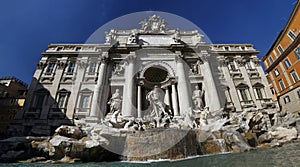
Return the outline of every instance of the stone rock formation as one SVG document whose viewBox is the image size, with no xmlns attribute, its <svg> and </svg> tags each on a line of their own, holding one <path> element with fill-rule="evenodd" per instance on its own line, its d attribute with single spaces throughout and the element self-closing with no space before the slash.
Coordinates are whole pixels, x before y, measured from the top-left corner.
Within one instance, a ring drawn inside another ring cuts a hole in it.
<svg viewBox="0 0 300 167">
<path fill-rule="evenodd" d="M 274 147 L 297 139 L 300 127 L 298 122 L 299 118 L 297 115 L 285 114 L 278 115 L 278 120 L 274 121 L 272 127 L 263 126 L 263 117 L 261 113 L 255 112 L 242 113 L 230 119 L 220 117 L 221 112 L 217 112 L 213 114 L 200 111 L 203 113 L 194 113 L 191 109 L 191 113 L 184 118 L 178 119 L 171 119 L 164 122 L 164 126 L 157 127 L 156 120 L 149 121 L 137 120 L 124 120 L 114 123 L 118 125 L 112 126 L 110 119 L 99 124 L 83 124 L 79 126 L 68 126 L 64 125 L 57 128 L 54 135 L 50 137 L 13 137 L 0 141 L 0 162 L 36 162 L 40 161 L 53 162 L 100 161 L 116 161 L 120 160 L 139 161 L 143 161 L 151 159 L 179 159 L 197 155 L 214 154 L 226 152 L 242 152 L 261 147 Z"/>
</svg>

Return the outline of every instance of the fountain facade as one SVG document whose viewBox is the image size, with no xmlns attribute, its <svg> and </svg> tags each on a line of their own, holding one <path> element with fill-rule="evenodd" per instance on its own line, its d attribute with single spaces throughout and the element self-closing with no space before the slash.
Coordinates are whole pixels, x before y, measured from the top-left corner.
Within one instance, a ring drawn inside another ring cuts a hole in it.
<svg viewBox="0 0 300 167">
<path fill-rule="evenodd" d="M 49 138 L 47 147 L 36 144 L 46 152 L 54 159 L 71 157 L 89 161 L 91 157 L 96 157 L 91 153 L 121 155 L 123 159 L 132 160 L 142 160 L 164 158 L 176 159 L 201 154 L 212 154 L 226 152 L 240 152 L 248 150 L 260 144 L 275 138 L 276 134 L 282 131 L 295 133 L 288 122 L 285 128 L 283 120 L 285 116 L 278 112 L 278 106 L 272 99 L 268 84 L 256 55 L 258 51 L 250 44 L 211 44 L 203 42 L 204 35 L 195 30 L 189 30 L 167 29 L 167 23 L 158 16 L 154 15 L 141 22 L 142 29 L 120 30 L 113 29 L 106 33 L 106 42 L 102 44 L 50 44 L 39 63 L 29 90 L 24 112 L 18 114 L 10 130 L 16 133 L 20 131 L 26 135 L 49 135 L 55 132 L 55 137 Z M 290 140 L 295 139 L 295 135 L 283 135 L 281 140 Z M 288 120 L 294 124 L 298 117 L 289 116 Z M 76 125 L 78 129 L 70 126 L 56 128 L 63 124 Z M 101 157 L 95 161 L 102 161 Z"/>
</svg>

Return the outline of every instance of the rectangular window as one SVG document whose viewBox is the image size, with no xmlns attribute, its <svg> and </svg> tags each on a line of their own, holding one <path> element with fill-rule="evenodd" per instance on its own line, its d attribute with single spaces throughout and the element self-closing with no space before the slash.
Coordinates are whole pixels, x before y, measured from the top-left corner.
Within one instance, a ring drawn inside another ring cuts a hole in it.
<svg viewBox="0 0 300 167">
<path fill-rule="evenodd" d="M 290 59 L 285 59 L 284 62 L 284 64 L 287 70 L 291 65 L 291 64 L 289 60 Z"/>
<path fill-rule="evenodd" d="M 268 64 L 267 61 L 264 61 L 264 64 L 266 68 L 268 68 Z"/>
<path fill-rule="evenodd" d="M 271 56 L 269 58 L 270 64 L 272 64 L 274 62 Z"/>
<path fill-rule="evenodd" d="M 67 73 L 67 74 L 72 75 L 74 71 L 75 67 L 75 62 L 71 62 L 68 64 Z"/>
<path fill-rule="evenodd" d="M 67 96 L 66 94 L 59 94 L 58 103 L 58 108 L 65 108 L 65 104 Z"/>
<path fill-rule="evenodd" d="M 300 98 L 300 90 L 297 91 L 298 98 Z"/>
<path fill-rule="evenodd" d="M 277 53 L 276 50 L 273 50 L 273 53 L 275 57 L 277 57 Z"/>
<path fill-rule="evenodd" d="M 237 69 L 234 62 L 232 61 L 230 61 L 229 64 L 229 68 L 234 71 L 237 70 Z"/>
<path fill-rule="evenodd" d="M 285 96 L 284 99 L 285 104 L 290 102 L 290 100 L 289 96 Z"/>
<path fill-rule="evenodd" d="M 74 50 L 79 51 L 81 50 L 81 47 L 75 47 L 77 48 Z"/>
<path fill-rule="evenodd" d="M 37 94 L 35 97 L 35 105 L 32 107 L 38 108 L 42 108 L 43 106 L 43 104 L 45 96 L 44 94 Z"/>
<path fill-rule="evenodd" d="M 224 50 L 227 51 L 229 51 L 229 47 L 228 46 L 224 46 Z"/>
<path fill-rule="evenodd" d="M 246 69 L 250 69 L 249 70 L 253 69 L 252 66 L 251 62 L 249 61 L 247 62 L 246 63 Z"/>
<path fill-rule="evenodd" d="M 277 77 L 280 75 L 279 70 L 276 68 L 274 71 L 274 75 Z"/>
<path fill-rule="evenodd" d="M 96 68 L 97 64 L 94 62 L 90 62 L 89 67 L 89 72 L 88 70 L 89 75 L 91 75 L 95 74 L 96 70 Z"/>
<path fill-rule="evenodd" d="M 46 69 L 46 74 L 52 74 L 54 70 L 55 64 L 56 63 L 53 62 L 49 63 Z"/>
<path fill-rule="evenodd" d="M 295 34 L 291 31 L 290 32 L 289 30 L 288 35 L 292 40 L 295 40 L 296 38 Z"/>
<path fill-rule="evenodd" d="M 263 99 L 262 88 L 257 88 L 255 89 L 256 91 L 258 100 L 259 99 Z"/>
<path fill-rule="evenodd" d="M 300 46 L 296 49 L 295 49 L 294 53 L 297 59 L 300 60 Z"/>
<path fill-rule="evenodd" d="M 270 76 L 266 77 L 269 84 L 271 84 L 272 83 L 270 77 L 268 77 Z"/>
<path fill-rule="evenodd" d="M 57 47 L 57 51 L 61 51 L 63 48 L 64 47 Z"/>
<path fill-rule="evenodd" d="M 282 90 L 286 89 L 285 88 L 284 82 L 280 79 L 279 82 L 281 89 Z"/>
<path fill-rule="evenodd" d="M 82 95 L 81 97 L 80 108 L 84 109 L 89 108 L 90 95 Z"/>
<path fill-rule="evenodd" d="M 279 45 L 277 48 L 281 54 L 284 52 L 283 48 Z"/>
<path fill-rule="evenodd" d="M 240 89 L 240 93 L 242 98 L 242 101 L 248 101 L 247 92 L 246 94 L 246 89 Z"/>
<path fill-rule="evenodd" d="M 295 70 L 294 70 L 290 72 L 290 74 L 292 77 L 295 83 L 299 81 L 299 78 Z"/>
<path fill-rule="evenodd" d="M 272 95 L 275 95 L 275 91 L 274 88 L 271 88 L 271 91 Z"/>
</svg>

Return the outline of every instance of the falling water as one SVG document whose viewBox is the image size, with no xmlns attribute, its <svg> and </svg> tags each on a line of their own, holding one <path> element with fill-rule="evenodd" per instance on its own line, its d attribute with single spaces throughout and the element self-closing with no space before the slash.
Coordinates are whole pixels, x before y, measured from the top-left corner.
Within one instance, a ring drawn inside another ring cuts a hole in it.
<svg viewBox="0 0 300 167">
<path fill-rule="evenodd" d="M 221 153 L 223 153 L 227 152 L 226 144 L 224 139 L 213 139 L 218 143 L 216 144 L 220 147 Z"/>
</svg>

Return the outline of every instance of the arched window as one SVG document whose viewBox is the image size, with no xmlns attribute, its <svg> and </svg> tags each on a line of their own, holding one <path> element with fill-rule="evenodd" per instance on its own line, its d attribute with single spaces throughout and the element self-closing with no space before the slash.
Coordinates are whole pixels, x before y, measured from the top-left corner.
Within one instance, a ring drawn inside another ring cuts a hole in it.
<svg viewBox="0 0 300 167">
<path fill-rule="evenodd" d="M 39 89 L 34 92 L 33 101 L 31 105 L 32 110 L 30 111 L 36 112 L 40 112 L 45 104 L 46 104 L 47 98 L 48 94 L 49 96 L 49 91 L 47 89 L 43 88 L 42 88 L 40 89 Z"/>
</svg>

